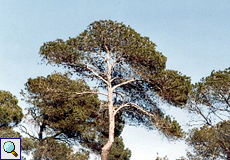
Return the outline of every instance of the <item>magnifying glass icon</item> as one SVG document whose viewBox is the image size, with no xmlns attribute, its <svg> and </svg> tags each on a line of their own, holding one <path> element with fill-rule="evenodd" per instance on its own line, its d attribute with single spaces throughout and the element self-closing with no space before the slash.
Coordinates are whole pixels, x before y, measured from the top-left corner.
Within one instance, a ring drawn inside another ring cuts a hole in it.
<svg viewBox="0 0 230 160">
<path fill-rule="evenodd" d="M 15 146 L 13 142 L 9 141 L 8 141 L 4 143 L 3 147 L 4 151 L 8 153 L 12 153 L 16 158 L 18 155 L 14 150 L 15 150 Z"/>
</svg>

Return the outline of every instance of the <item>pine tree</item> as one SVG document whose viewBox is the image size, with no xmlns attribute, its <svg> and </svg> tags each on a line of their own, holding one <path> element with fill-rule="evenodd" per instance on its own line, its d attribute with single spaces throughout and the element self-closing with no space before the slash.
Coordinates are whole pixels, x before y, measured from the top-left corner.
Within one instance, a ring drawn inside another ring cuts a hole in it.
<svg viewBox="0 0 230 160">
<path fill-rule="evenodd" d="M 187 95 L 190 89 L 190 78 L 182 75 L 178 71 L 165 70 L 166 62 L 166 57 L 155 49 L 156 45 L 147 37 L 143 37 L 129 26 L 109 20 L 96 21 L 89 25 L 87 29 L 85 30 L 75 38 L 71 38 L 65 41 L 60 39 L 44 43 L 40 50 L 40 54 L 47 63 L 65 67 L 72 73 L 86 80 L 90 80 L 94 81 L 98 84 L 96 87 L 97 91 L 90 94 L 100 94 L 107 97 L 107 107 L 109 118 L 108 130 L 109 136 L 107 143 L 103 146 L 101 155 L 102 160 L 106 160 L 113 143 L 114 143 L 115 127 L 116 115 L 120 113 L 123 118 L 129 122 L 131 121 L 137 124 L 143 124 L 149 128 L 159 128 L 167 137 L 182 137 L 183 133 L 178 123 L 165 116 L 156 102 L 159 97 L 176 106 L 181 106 L 187 102 Z M 89 94 L 86 90 L 81 92 L 85 94 Z"/>
</svg>

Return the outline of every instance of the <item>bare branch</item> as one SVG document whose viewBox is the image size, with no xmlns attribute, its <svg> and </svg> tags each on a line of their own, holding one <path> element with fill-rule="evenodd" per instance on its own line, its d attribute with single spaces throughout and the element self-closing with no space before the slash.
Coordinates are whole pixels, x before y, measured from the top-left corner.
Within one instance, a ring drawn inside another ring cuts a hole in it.
<svg viewBox="0 0 230 160">
<path fill-rule="evenodd" d="M 212 112 L 212 113 L 218 117 L 221 121 L 223 121 L 225 120 L 218 115 L 216 113 L 213 109 Z"/>
<path fill-rule="evenodd" d="M 201 115 L 204 119 L 205 120 L 207 125 L 211 125 L 210 119 L 207 119 L 209 118 L 205 116 L 202 112 L 200 108 L 196 105 L 193 106 L 195 106 L 195 110 L 194 111 Z M 192 110 L 191 108 L 190 110 Z"/>
<path fill-rule="evenodd" d="M 118 111 L 124 107 L 129 106 L 130 106 L 130 103 L 125 103 L 127 104 L 123 104 L 118 107 L 114 112 L 114 117 L 118 112 Z"/>
<path fill-rule="evenodd" d="M 136 80 L 133 78 L 129 80 L 121 83 L 113 87 L 112 90 L 114 90 L 119 87 L 121 86 L 132 82 Z"/>
<path fill-rule="evenodd" d="M 110 53 L 110 52 L 107 46 L 107 44 L 106 46 L 104 42 L 105 49 L 106 47 L 107 57 L 107 61 L 109 58 L 108 54 Z"/>
<path fill-rule="evenodd" d="M 223 109 L 219 107 L 216 107 L 212 106 L 215 110 L 216 111 L 226 112 L 230 113 L 230 110 L 228 109 Z"/>
<path fill-rule="evenodd" d="M 115 77 L 111 79 L 111 82 L 118 78 L 119 77 Z"/>
<path fill-rule="evenodd" d="M 92 72 L 93 74 L 104 82 L 108 85 L 108 82 L 97 73 L 90 67 L 86 66 L 85 66 L 88 70 Z"/>
<path fill-rule="evenodd" d="M 103 92 L 81 92 L 83 93 L 75 92 L 64 92 L 67 93 L 73 93 L 78 95 L 85 94 L 100 94 L 105 96 L 109 96 L 105 93 Z"/>
<path fill-rule="evenodd" d="M 26 127 L 22 125 L 19 125 L 20 130 L 24 133 L 28 135 L 29 137 L 33 139 L 37 139 L 38 141 L 38 138 L 34 136 L 29 133 L 28 132 Z M 24 127 L 24 131 L 23 129 Z"/>
<path fill-rule="evenodd" d="M 156 119 L 154 115 L 150 113 L 143 108 L 134 103 L 130 103 L 131 106 L 141 111 L 145 114 L 152 118 L 154 121 Z"/>
<path fill-rule="evenodd" d="M 96 92 L 98 91 L 94 92 L 90 91 L 80 92 L 66 92 L 64 91 L 51 89 L 47 88 L 48 91 L 59 92 L 70 93 L 78 95 L 87 94 L 100 94 L 105 96 L 109 96 L 105 93 L 103 92 Z"/>
<path fill-rule="evenodd" d="M 127 103 L 125 104 L 124 104 L 119 107 L 114 111 L 114 115 L 116 115 L 120 109 L 125 108 L 123 107 L 129 106 L 133 107 L 141 111 L 146 115 L 150 117 L 154 120 L 156 120 L 156 117 L 154 115 L 147 111 L 145 109 L 134 103 Z"/>
<path fill-rule="evenodd" d="M 96 72 L 98 72 L 102 74 L 105 74 L 99 71 L 95 71 L 95 69 L 94 69 L 91 67 L 90 67 L 83 63 L 80 63 L 76 64 L 67 64 L 73 67 L 76 67 L 80 65 L 81 66 L 91 72 L 97 77 L 107 84 L 109 83 L 101 76 Z"/>
<path fill-rule="evenodd" d="M 224 100 L 228 106 L 229 107 L 230 107 L 230 103 L 229 103 L 228 99 L 226 99 L 224 95 L 220 93 L 221 96 Z"/>
</svg>

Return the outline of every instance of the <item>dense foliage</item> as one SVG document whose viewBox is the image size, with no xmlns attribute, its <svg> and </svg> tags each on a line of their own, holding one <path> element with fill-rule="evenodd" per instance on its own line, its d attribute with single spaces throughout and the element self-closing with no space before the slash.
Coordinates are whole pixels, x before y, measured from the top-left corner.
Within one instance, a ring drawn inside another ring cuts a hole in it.
<svg viewBox="0 0 230 160">
<path fill-rule="evenodd" d="M 0 127 L 5 127 L 17 125 L 22 119 L 23 116 L 22 109 L 17 105 L 18 101 L 16 97 L 14 96 L 9 92 L 0 90 L 0 123 Z"/>
<path fill-rule="evenodd" d="M 45 157 L 51 159 L 57 159 L 62 156 L 54 154 L 54 150 L 58 150 L 63 157 L 64 160 L 71 152 L 64 152 L 66 145 L 71 145 L 76 144 L 73 142 L 79 143 L 84 147 L 89 148 L 93 153 L 99 154 L 104 143 L 105 143 L 108 136 L 107 121 L 108 117 L 106 109 L 102 102 L 100 102 L 96 94 L 93 95 L 89 94 L 75 94 L 92 90 L 90 89 L 83 80 L 72 80 L 66 75 L 56 73 L 45 77 L 38 77 L 34 79 L 30 78 L 25 85 L 25 89 L 22 93 L 26 101 L 30 106 L 28 109 L 28 120 L 30 121 L 39 128 L 38 138 L 32 137 L 37 141 L 36 149 L 33 156 L 40 158 Z M 123 145 L 122 139 L 118 137 L 123 129 L 124 121 L 117 115 L 116 132 L 115 136 L 119 139 L 119 145 Z M 114 147 L 114 151 L 126 157 L 130 155 L 130 151 L 126 148 L 123 153 L 123 148 L 118 151 Z M 58 145 L 53 149 L 47 150 L 47 146 L 51 142 Z M 87 152 L 83 152 L 83 155 L 78 152 L 78 156 L 88 157 L 88 154 L 84 155 Z M 60 140 L 66 143 L 59 143 Z M 43 137 L 45 133 L 47 136 Z M 73 149 L 69 148 L 70 151 Z"/>
<path fill-rule="evenodd" d="M 114 143 L 108 156 L 108 160 L 129 160 L 131 157 L 131 151 L 128 149 L 126 149 L 124 148 L 123 139 L 119 137 L 116 137 Z"/>
<path fill-rule="evenodd" d="M 73 149 L 65 145 L 67 144 L 63 143 L 57 141 L 52 138 L 47 138 L 41 143 L 43 144 L 36 143 L 35 148 L 36 148 L 33 154 L 33 156 L 34 160 L 46 159 L 47 160 L 77 160 L 75 159 L 84 160 L 88 160 L 89 158 L 89 152 L 85 151 L 80 151 L 76 153 L 73 154 Z"/>
</svg>

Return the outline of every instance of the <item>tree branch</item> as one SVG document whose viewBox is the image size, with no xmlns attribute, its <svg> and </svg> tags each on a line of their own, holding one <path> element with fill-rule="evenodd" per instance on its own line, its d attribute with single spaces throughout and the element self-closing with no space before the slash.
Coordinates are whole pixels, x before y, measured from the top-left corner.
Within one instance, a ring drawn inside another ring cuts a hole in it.
<svg viewBox="0 0 230 160">
<path fill-rule="evenodd" d="M 111 79 L 111 83 L 112 82 L 119 77 L 115 77 Z"/>
<path fill-rule="evenodd" d="M 114 90 L 119 87 L 121 86 L 132 82 L 136 80 L 133 78 L 129 80 L 116 85 L 117 86 L 115 86 L 111 89 Z"/>
<path fill-rule="evenodd" d="M 64 91 L 51 89 L 47 88 L 48 91 L 59 92 L 70 93 L 78 95 L 87 94 L 100 94 L 105 96 L 109 96 L 105 93 L 103 92 L 94 92 L 90 91 L 80 92 L 66 92 Z"/>
<path fill-rule="evenodd" d="M 86 65 L 85 67 L 90 71 L 97 77 L 107 84 L 108 86 L 108 82 L 97 73 L 91 68 Z"/>
<path fill-rule="evenodd" d="M 130 106 L 135 108 L 141 111 L 146 115 L 150 117 L 151 117 L 155 122 L 156 118 L 154 115 L 147 111 L 145 109 L 134 103 L 127 103 L 125 104 L 124 104 L 119 107 L 114 111 L 114 115 L 116 115 L 120 109 L 124 108 L 122 107 Z"/>
<path fill-rule="evenodd" d="M 30 138 L 34 139 L 39 140 L 38 138 L 34 136 L 29 133 L 28 132 L 26 127 L 22 125 L 19 125 L 20 130 L 24 133 L 27 134 Z M 21 129 L 24 128 L 26 130 Z"/>
<path fill-rule="evenodd" d="M 129 106 L 130 106 L 130 103 L 125 103 L 127 104 L 120 105 L 114 112 L 114 117 L 118 112 L 118 111 L 124 107 Z"/>
<path fill-rule="evenodd" d="M 156 120 L 156 117 L 152 114 L 147 111 L 143 108 L 134 103 L 130 103 L 131 106 L 141 111 L 145 114 L 152 118 L 154 120 Z"/>
<path fill-rule="evenodd" d="M 194 111 L 201 115 L 204 119 L 205 120 L 207 125 L 211 125 L 210 119 L 207 119 L 209 118 L 205 116 L 202 112 L 200 108 L 195 104 L 194 103 L 195 109 L 190 108 L 190 110 Z M 193 106 L 193 105 L 192 104 L 192 106 Z"/>
<path fill-rule="evenodd" d="M 67 93 L 73 93 L 78 95 L 85 94 L 100 94 L 105 96 L 109 96 L 105 93 L 103 92 L 84 92 L 78 93 L 80 92 L 64 92 Z"/>
<path fill-rule="evenodd" d="M 229 108 L 230 106 L 230 104 L 223 94 L 220 93 L 221 96 L 224 100 L 228 106 Z"/>
</svg>

